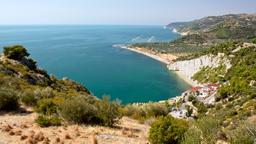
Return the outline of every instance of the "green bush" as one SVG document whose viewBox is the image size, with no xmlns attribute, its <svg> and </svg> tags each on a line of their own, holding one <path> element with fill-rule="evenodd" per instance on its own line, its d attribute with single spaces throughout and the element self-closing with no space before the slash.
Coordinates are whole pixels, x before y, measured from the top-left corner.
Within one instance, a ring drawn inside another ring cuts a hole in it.
<svg viewBox="0 0 256 144">
<path fill-rule="evenodd" d="M 138 120 L 142 122 L 152 117 L 165 116 L 167 115 L 169 111 L 168 110 L 169 105 L 156 103 L 146 103 L 148 104 L 138 105 L 129 105 L 125 106 L 122 110 L 123 115 L 131 117 Z"/>
<path fill-rule="evenodd" d="M 181 143 L 182 144 L 200 144 L 202 143 L 201 132 L 198 128 L 194 127 L 190 127 L 184 134 L 184 137 Z"/>
<path fill-rule="evenodd" d="M 215 144 L 217 140 L 217 134 L 220 130 L 220 124 L 219 120 L 215 117 L 207 116 L 208 117 L 204 117 L 196 121 L 196 122 L 195 126 L 200 130 L 202 135 L 201 136 L 205 144 L 206 143 L 211 144 Z"/>
<path fill-rule="evenodd" d="M 195 100 L 195 97 L 193 95 L 189 95 L 188 97 L 188 101 L 193 102 L 191 101 Z"/>
<path fill-rule="evenodd" d="M 252 41 L 252 43 L 256 44 L 256 39 L 255 37 Z"/>
<path fill-rule="evenodd" d="M 98 116 L 97 116 L 101 121 L 102 119 L 102 124 L 106 126 L 112 126 L 121 118 L 121 114 L 119 110 L 119 106 L 120 107 L 117 102 L 110 102 L 110 101 L 109 97 L 103 97 L 103 101 L 102 99 L 98 104 L 98 113 L 97 111 Z"/>
<path fill-rule="evenodd" d="M 37 102 L 37 100 L 33 92 L 25 92 L 20 95 L 21 102 L 27 106 L 36 106 Z"/>
<path fill-rule="evenodd" d="M 147 116 L 146 113 L 141 106 L 132 105 L 129 105 L 125 106 L 122 110 L 122 114 L 126 116 L 130 117 L 134 119 L 139 120 L 142 122 L 146 119 Z"/>
<path fill-rule="evenodd" d="M 98 110 L 96 106 L 92 103 L 90 101 L 87 97 L 83 96 L 76 96 L 78 97 L 74 97 L 65 101 L 64 103 L 60 104 L 59 114 L 66 120 L 70 122 L 78 123 L 82 123 L 86 124 L 91 123 L 100 123 L 101 121 L 97 118 L 97 114 Z"/>
<path fill-rule="evenodd" d="M 34 60 L 30 58 L 27 58 L 27 60 L 25 64 L 28 68 L 32 70 L 36 70 L 37 68 L 37 62 Z"/>
<path fill-rule="evenodd" d="M 13 91 L 13 90 L 2 89 L 1 87 L 0 92 L 0 111 L 8 111 L 17 110 L 19 108 L 18 97 Z"/>
<path fill-rule="evenodd" d="M 146 107 L 144 108 L 147 116 L 148 118 L 152 117 L 165 116 L 168 114 L 168 108 L 165 106 L 167 105 L 150 103 L 144 106 Z"/>
<path fill-rule="evenodd" d="M 47 99 L 42 99 L 37 102 L 36 111 L 39 113 L 46 115 L 51 115 L 57 112 L 57 106 L 53 101 L 53 99 L 49 99 L 51 98 Z"/>
<path fill-rule="evenodd" d="M 184 134 L 187 130 L 188 129 L 188 125 L 185 121 L 177 119 L 174 118 L 170 116 L 167 116 L 165 117 L 162 116 L 158 118 L 157 119 L 151 126 L 149 134 L 149 141 L 153 144 L 177 144 L 181 142 L 183 138 Z"/>
<path fill-rule="evenodd" d="M 41 115 L 40 116 L 39 115 L 35 121 L 40 127 L 44 127 L 55 126 L 60 126 L 61 124 L 61 119 L 58 117 L 49 117 Z"/>
<path fill-rule="evenodd" d="M 216 144 L 216 143 L 218 139 L 218 134 L 222 133 L 221 132 L 221 126 L 219 122 L 218 118 L 209 116 L 205 117 L 203 117 L 197 120 L 192 123 L 191 124 L 190 128 L 185 132 L 184 137 L 184 138 L 181 143 L 184 144 L 202 144 L 200 143 L 207 144 Z"/>
<path fill-rule="evenodd" d="M 200 114 L 205 114 L 207 111 L 208 110 L 206 106 L 201 102 L 197 102 L 195 105 L 195 106 L 198 110 L 196 111 Z"/>
<path fill-rule="evenodd" d="M 29 56 L 29 54 L 25 48 L 23 46 L 19 45 L 16 45 L 12 46 L 4 47 L 4 51 L 3 51 L 5 56 L 11 59 L 20 60 L 25 57 Z"/>
</svg>

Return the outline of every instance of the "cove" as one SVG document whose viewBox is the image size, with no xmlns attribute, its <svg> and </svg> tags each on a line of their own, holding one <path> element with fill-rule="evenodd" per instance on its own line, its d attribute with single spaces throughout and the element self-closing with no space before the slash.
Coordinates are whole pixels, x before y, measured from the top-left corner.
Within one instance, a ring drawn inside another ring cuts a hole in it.
<svg viewBox="0 0 256 144">
<path fill-rule="evenodd" d="M 32 57 L 38 61 L 38 66 L 57 76 L 58 78 L 67 77 L 82 84 L 90 90 L 95 96 L 100 97 L 104 95 L 109 95 L 113 99 L 119 99 L 124 104 L 135 102 L 143 102 L 165 100 L 179 95 L 190 86 L 182 80 L 174 73 L 169 71 L 164 64 L 146 56 L 124 49 L 114 48 L 113 45 L 118 44 L 126 44 L 140 42 L 150 42 L 167 41 L 175 39 L 178 35 L 160 26 L 127 26 L 83 25 L 51 25 L 31 26 L 0 26 L 0 46 L 19 44 L 24 45 L 29 51 Z"/>
</svg>

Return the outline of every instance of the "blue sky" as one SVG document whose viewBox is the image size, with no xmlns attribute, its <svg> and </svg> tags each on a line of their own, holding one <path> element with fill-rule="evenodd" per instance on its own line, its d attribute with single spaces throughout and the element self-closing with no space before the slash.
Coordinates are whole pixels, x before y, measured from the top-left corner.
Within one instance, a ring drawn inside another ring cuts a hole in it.
<svg viewBox="0 0 256 144">
<path fill-rule="evenodd" d="M 0 24 L 77 24 L 114 24 L 121 25 L 119 24 L 136 25 L 164 25 L 175 21 L 186 21 L 211 15 L 219 15 L 231 13 L 256 13 L 256 0 L 0 0 Z"/>
</svg>

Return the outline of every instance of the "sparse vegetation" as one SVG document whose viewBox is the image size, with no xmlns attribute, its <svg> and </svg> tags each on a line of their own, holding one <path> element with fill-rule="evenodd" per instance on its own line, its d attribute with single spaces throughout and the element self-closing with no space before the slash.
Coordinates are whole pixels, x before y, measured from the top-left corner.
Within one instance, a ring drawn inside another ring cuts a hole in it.
<svg viewBox="0 0 256 144">
<path fill-rule="evenodd" d="M 200 143 L 215 144 L 218 138 L 217 135 L 220 131 L 220 125 L 219 120 L 211 117 L 202 117 L 202 118 L 198 120 L 194 123 L 190 127 L 188 131 L 186 131 L 184 138 L 182 142 L 183 144 L 196 143 Z"/>
<path fill-rule="evenodd" d="M 138 105 L 129 105 L 125 106 L 122 110 L 123 115 L 131 117 L 138 120 L 142 122 L 148 119 L 153 117 L 154 118 L 161 116 L 165 116 L 167 115 L 169 111 L 167 106 L 165 104 L 153 103 L 146 103 L 148 104 Z"/>
<path fill-rule="evenodd" d="M 182 32 L 191 31 L 187 36 L 181 37 L 171 42 L 134 44 L 133 47 L 142 47 L 153 51 L 162 53 L 185 54 L 176 60 L 186 60 L 195 58 L 206 54 L 217 55 L 222 54 L 231 61 L 232 66 L 228 71 L 224 65 L 215 68 L 205 67 L 200 71 L 194 75 L 193 79 L 197 80 L 202 83 L 221 83 L 222 85 L 218 91 L 215 105 L 205 105 L 192 96 L 188 96 L 188 101 L 192 103 L 194 107 L 190 106 L 185 107 L 187 111 L 186 116 L 192 116 L 194 108 L 197 110 L 197 116 L 194 120 L 184 121 L 168 116 L 170 106 L 165 104 L 154 103 L 120 106 L 117 102 L 113 101 L 106 97 L 101 100 L 91 96 L 89 91 L 81 85 L 71 80 L 59 80 L 53 76 L 49 76 L 46 71 L 37 68 L 36 61 L 28 57 L 30 55 L 23 46 L 18 45 L 14 46 L 4 47 L 4 51 L 5 60 L 0 62 L 0 111 L 10 111 L 17 110 L 21 104 L 32 107 L 40 114 L 35 121 L 40 127 L 59 126 L 62 122 L 66 122 L 81 124 L 92 124 L 113 127 L 122 116 L 128 116 L 143 122 L 148 119 L 152 119 L 153 123 L 151 126 L 149 134 L 149 141 L 153 144 L 179 144 L 206 143 L 213 144 L 220 140 L 226 142 L 233 144 L 247 143 L 252 144 L 255 139 L 256 131 L 254 123 L 249 123 L 249 118 L 256 115 L 255 93 L 256 89 L 256 49 L 254 45 L 247 48 L 243 48 L 243 42 L 250 41 L 256 45 L 255 32 L 255 20 L 249 27 L 247 22 L 241 22 L 239 16 L 229 16 L 231 21 L 221 17 L 210 17 L 216 22 L 204 23 L 209 22 L 207 18 L 190 23 L 185 23 L 179 27 Z M 70 135 L 66 135 L 65 138 L 70 140 Z M 224 43 L 219 43 L 227 40 L 231 40 Z M 241 40 L 242 42 L 233 40 Z"/>
<path fill-rule="evenodd" d="M 61 124 L 61 119 L 58 117 L 54 116 L 50 117 L 42 115 L 40 115 L 40 117 L 39 115 L 35 121 L 39 126 L 43 127 L 56 126 L 60 126 Z"/>
<path fill-rule="evenodd" d="M 213 83 L 222 82 L 223 80 L 223 76 L 226 72 L 226 67 L 222 65 L 221 66 L 214 68 L 209 67 L 205 67 L 203 68 L 192 77 L 195 81 L 196 80 L 201 83 Z"/>
<path fill-rule="evenodd" d="M 36 112 L 40 114 L 36 121 L 41 127 L 54 126 L 58 126 L 62 117 L 68 122 L 88 124 L 94 124 L 108 126 L 112 126 L 117 123 L 121 116 L 119 103 L 115 102 L 111 102 L 108 98 L 103 98 L 103 100 L 97 99 L 89 94 L 91 93 L 83 86 L 71 80 L 58 80 L 53 76 L 49 76 L 46 71 L 37 68 L 36 63 L 33 59 L 29 58 L 29 54 L 23 46 L 18 45 L 14 46 L 4 47 L 5 62 L 0 61 L 0 72 L 1 76 L 0 83 L 1 88 L 0 93 L 0 111 L 7 111 L 16 110 L 20 104 L 32 107 L 34 108 Z"/>
<path fill-rule="evenodd" d="M 116 102 L 110 102 L 108 98 L 107 97 L 100 101 L 97 101 L 93 99 L 83 96 L 77 96 L 79 97 L 74 97 L 66 101 L 60 105 L 60 115 L 65 119 L 68 121 L 76 123 L 91 124 L 98 124 L 108 126 L 113 126 L 118 121 L 120 117 L 119 106 Z"/>
<path fill-rule="evenodd" d="M 38 101 L 37 100 L 36 110 L 37 112 L 45 115 L 51 115 L 56 113 L 57 111 L 57 106 L 54 102 L 53 99 L 47 98 L 49 99 L 42 99 Z"/>
<path fill-rule="evenodd" d="M 20 96 L 20 98 L 21 102 L 27 106 L 36 106 L 37 102 L 38 99 L 36 98 L 34 93 L 32 92 L 23 92 Z"/>
</svg>

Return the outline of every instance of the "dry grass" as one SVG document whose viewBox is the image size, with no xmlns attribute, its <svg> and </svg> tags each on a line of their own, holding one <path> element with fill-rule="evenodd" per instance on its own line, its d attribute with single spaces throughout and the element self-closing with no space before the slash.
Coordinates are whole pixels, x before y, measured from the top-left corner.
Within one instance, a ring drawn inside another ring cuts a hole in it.
<svg viewBox="0 0 256 144">
<path fill-rule="evenodd" d="M 125 117 L 121 119 L 119 124 L 114 128 L 105 127 L 99 126 L 91 126 L 71 125 L 56 127 L 40 128 L 35 122 L 34 124 L 34 120 L 37 116 L 36 113 L 31 113 L 22 115 L 18 114 L 2 114 L 0 117 L 0 143 L 17 144 L 43 143 L 45 144 L 58 143 L 62 144 L 66 143 L 77 144 L 83 143 L 84 144 L 102 144 L 100 143 L 109 144 L 124 144 L 128 143 L 135 144 L 147 144 L 147 135 L 149 126 L 141 124 L 135 120 Z"/>
</svg>

